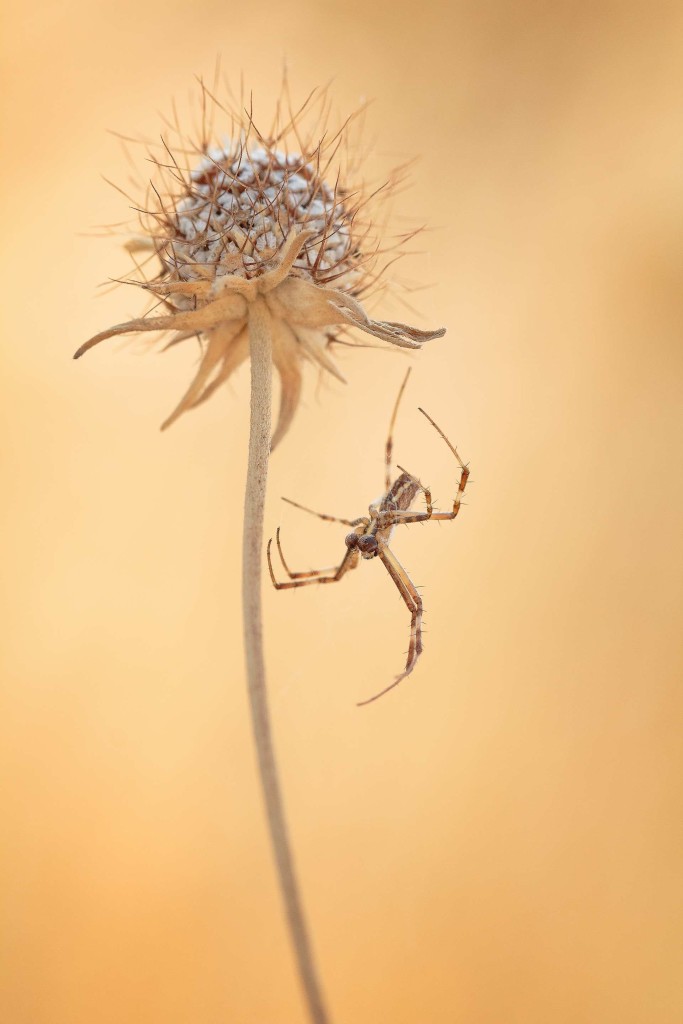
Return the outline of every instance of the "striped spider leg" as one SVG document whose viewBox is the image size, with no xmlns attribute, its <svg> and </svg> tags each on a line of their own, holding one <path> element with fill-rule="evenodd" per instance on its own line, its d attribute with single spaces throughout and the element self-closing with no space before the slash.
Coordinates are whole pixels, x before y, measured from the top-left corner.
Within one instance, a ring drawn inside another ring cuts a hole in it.
<svg viewBox="0 0 683 1024">
<path fill-rule="evenodd" d="M 423 409 L 419 409 L 444 441 L 454 456 L 460 468 L 460 477 L 451 512 L 436 512 L 433 508 L 431 490 L 399 465 L 400 474 L 392 483 L 391 472 L 394 427 L 400 402 L 410 373 L 409 369 L 401 385 L 392 414 L 385 450 L 385 494 L 369 506 L 369 515 L 351 520 L 320 513 L 289 499 L 283 499 L 293 506 L 327 521 L 340 523 L 352 528 L 345 540 L 347 550 L 339 565 L 319 570 L 292 572 L 285 559 L 280 542 L 280 528 L 276 534 L 276 543 L 283 568 L 290 579 L 286 582 L 276 581 L 271 556 L 272 538 L 267 544 L 267 558 L 271 580 L 276 589 L 288 589 L 319 583 L 332 583 L 341 580 L 346 573 L 356 568 L 360 560 L 379 557 L 399 592 L 411 615 L 410 639 L 405 668 L 390 684 L 370 698 L 358 703 L 360 707 L 371 703 L 395 687 L 412 672 L 422 651 L 422 624 L 423 604 L 417 588 L 390 548 L 389 543 L 395 527 L 412 523 L 456 519 L 469 475 L 469 469 L 441 429 Z M 423 495 L 426 509 L 420 512 L 410 510 L 419 492 Z"/>
</svg>

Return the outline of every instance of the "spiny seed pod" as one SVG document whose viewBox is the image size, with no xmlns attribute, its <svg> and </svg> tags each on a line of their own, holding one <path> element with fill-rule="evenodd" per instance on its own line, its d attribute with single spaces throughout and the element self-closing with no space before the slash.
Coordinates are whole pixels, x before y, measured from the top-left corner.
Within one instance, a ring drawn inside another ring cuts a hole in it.
<svg viewBox="0 0 683 1024">
<path fill-rule="evenodd" d="M 249 355 L 248 306 L 258 296 L 264 296 L 271 320 L 274 364 L 281 379 L 280 413 L 272 442 L 273 448 L 287 431 L 300 399 L 303 360 L 308 360 L 344 381 L 328 350 L 343 328 L 353 327 L 400 347 L 418 349 L 424 341 L 444 335 L 444 330 L 422 331 L 402 323 L 370 319 L 358 299 L 375 279 L 374 263 L 379 247 L 363 217 L 369 198 L 365 190 L 329 184 L 325 177 L 344 140 L 344 129 L 328 141 L 324 137 L 315 144 L 300 131 L 305 106 L 296 115 L 291 113 L 284 127 L 275 126 L 267 136 L 257 131 L 250 114 L 233 120 L 231 137 L 216 144 L 205 130 L 199 145 L 183 138 L 176 152 L 164 141 L 165 157 L 151 155 L 165 184 L 151 184 L 152 205 L 141 212 L 144 237 L 129 245 L 129 249 L 146 249 L 160 260 L 160 271 L 152 280 L 134 281 L 167 306 L 167 315 L 142 317 L 109 328 L 84 343 L 75 354 L 75 358 L 107 338 L 135 332 L 173 331 L 169 346 L 197 336 L 202 344 L 202 359 L 190 387 L 163 427 L 209 398 Z M 203 89 L 204 108 L 209 96 L 216 110 L 217 102 Z M 288 141 L 293 137 L 297 151 L 289 152 Z"/>
</svg>

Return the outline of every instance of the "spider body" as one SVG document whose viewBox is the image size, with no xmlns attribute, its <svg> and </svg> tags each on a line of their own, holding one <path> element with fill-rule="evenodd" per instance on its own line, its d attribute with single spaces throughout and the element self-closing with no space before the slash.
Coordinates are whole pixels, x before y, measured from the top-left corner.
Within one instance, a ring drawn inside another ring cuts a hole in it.
<svg viewBox="0 0 683 1024">
<path fill-rule="evenodd" d="M 420 488 L 418 482 L 407 473 L 403 472 L 394 482 L 388 491 L 381 499 L 369 506 L 369 520 L 363 520 L 345 539 L 346 547 L 352 550 L 356 547 L 363 558 L 370 559 L 378 556 L 381 549 L 388 545 L 396 523 L 395 513 L 399 510 L 405 511 L 409 510 Z"/>
<path fill-rule="evenodd" d="M 324 569 L 299 572 L 290 571 L 285 560 L 280 541 L 280 528 L 276 533 L 276 543 L 282 564 L 289 578 L 288 582 L 276 581 L 271 558 L 272 539 L 268 542 L 267 557 L 271 580 L 276 589 L 287 589 L 319 583 L 330 583 L 340 581 L 346 573 L 357 567 L 361 558 L 368 560 L 379 557 L 400 593 L 411 614 L 411 629 L 409 646 L 405 668 L 388 686 L 361 704 L 368 704 L 392 689 L 412 672 L 422 651 L 422 620 L 423 604 L 417 589 L 389 546 L 396 525 L 407 525 L 411 523 L 454 519 L 459 511 L 462 497 L 469 475 L 469 470 L 443 432 L 423 409 L 419 410 L 433 426 L 451 450 L 460 467 L 460 477 L 452 512 L 434 512 L 430 489 L 422 484 L 419 479 L 398 466 L 400 474 L 392 483 L 390 470 L 393 445 L 393 430 L 400 401 L 410 373 L 409 369 L 402 383 L 394 408 L 385 449 L 385 493 L 368 507 L 369 515 L 350 520 L 319 513 L 288 499 L 282 500 L 327 521 L 342 523 L 353 529 L 345 538 L 346 552 L 339 566 Z M 410 511 L 419 491 L 424 495 L 426 509 L 423 513 Z"/>
</svg>

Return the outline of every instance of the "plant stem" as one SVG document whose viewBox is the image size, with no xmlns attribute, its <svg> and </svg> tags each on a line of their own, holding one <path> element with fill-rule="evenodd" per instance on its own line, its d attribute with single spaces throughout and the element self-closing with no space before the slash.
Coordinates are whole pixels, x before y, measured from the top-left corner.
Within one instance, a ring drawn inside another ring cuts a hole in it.
<svg viewBox="0 0 683 1024">
<path fill-rule="evenodd" d="M 244 636 L 248 689 L 254 738 L 269 830 L 291 938 L 312 1024 L 330 1024 L 316 971 L 291 851 L 274 750 L 267 696 L 263 644 L 261 596 L 261 579 L 263 540 L 263 526 L 271 427 L 271 407 L 272 347 L 270 315 L 264 299 L 259 296 L 249 304 L 249 331 L 251 374 L 250 434 L 244 513 L 243 556 L 243 592 Z"/>
</svg>

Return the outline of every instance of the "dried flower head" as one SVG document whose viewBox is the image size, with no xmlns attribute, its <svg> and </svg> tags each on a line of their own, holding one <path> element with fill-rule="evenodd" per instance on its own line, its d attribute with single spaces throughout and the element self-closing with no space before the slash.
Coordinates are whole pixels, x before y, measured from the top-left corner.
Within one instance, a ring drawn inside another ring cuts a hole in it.
<svg viewBox="0 0 683 1024">
<path fill-rule="evenodd" d="M 367 207 L 379 190 L 342 186 L 339 169 L 333 186 L 327 178 L 337 156 L 344 155 L 345 127 L 330 139 L 320 132 L 328 113 L 325 92 L 319 93 L 320 109 L 313 130 L 304 135 L 302 125 L 310 111 L 312 96 L 298 112 L 293 112 L 286 81 L 276 120 L 269 133 L 259 133 L 249 112 L 238 115 L 221 104 L 202 86 L 202 124 L 199 143 L 179 135 L 177 147 L 162 139 L 163 154 L 150 153 L 159 180 L 149 183 L 146 208 L 139 211 L 144 235 L 127 246 L 132 251 L 145 251 L 161 265 L 153 279 L 135 280 L 168 309 L 166 315 L 140 317 L 98 333 L 78 349 L 75 358 L 107 338 L 135 332 L 173 331 L 169 346 L 196 336 L 202 347 L 202 358 L 192 383 L 163 428 L 210 396 L 249 355 L 248 308 L 253 299 L 263 296 L 270 314 L 274 363 L 281 381 L 280 413 L 272 442 L 273 448 L 287 431 L 299 402 L 304 359 L 344 381 L 328 351 L 341 330 L 351 327 L 401 347 L 417 349 L 427 340 L 443 335 L 445 330 L 423 331 L 402 323 L 370 319 L 359 299 L 378 278 L 376 263 L 382 245 L 373 237 Z M 216 144 L 207 125 L 208 108 L 231 119 L 231 136 Z"/>
</svg>

